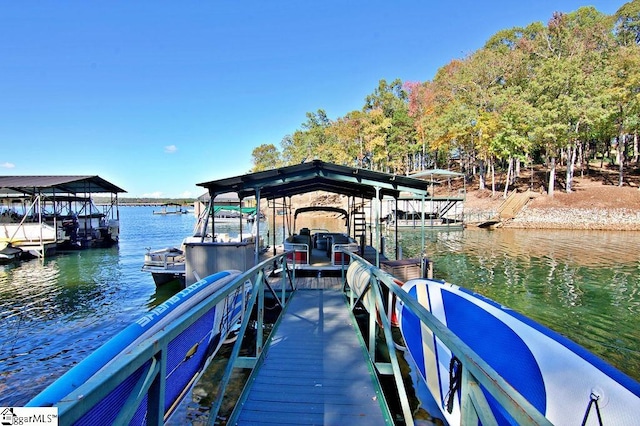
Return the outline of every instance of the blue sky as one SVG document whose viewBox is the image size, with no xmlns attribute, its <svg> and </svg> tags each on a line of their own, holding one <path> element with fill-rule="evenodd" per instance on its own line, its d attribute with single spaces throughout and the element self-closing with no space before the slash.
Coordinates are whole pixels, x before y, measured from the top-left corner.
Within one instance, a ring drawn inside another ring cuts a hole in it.
<svg viewBox="0 0 640 426">
<path fill-rule="evenodd" d="M 613 14 L 625 1 L 600 0 L 470 1 L 277 1 L 82 1 L 3 1 L 0 6 L 0 175 L 98 175 L 128 191 L 120 196 L 194 197 L 204 192 L 196 183 L 243 174 L 250 170 L 252 149 L 267 142 L 278 146 L 283 137 L 301 127 L 306 113 L 324 109 L 332 120 L 363 107 L 365 97 L 374 92 L 379 80 L 423 81 L 432 79 L 438 68 L 477 49 L 496 31 L 537 21 L 547 22 L 554 11 L 570 12 L 588 4 L 607 14 Z"/>
</svg>

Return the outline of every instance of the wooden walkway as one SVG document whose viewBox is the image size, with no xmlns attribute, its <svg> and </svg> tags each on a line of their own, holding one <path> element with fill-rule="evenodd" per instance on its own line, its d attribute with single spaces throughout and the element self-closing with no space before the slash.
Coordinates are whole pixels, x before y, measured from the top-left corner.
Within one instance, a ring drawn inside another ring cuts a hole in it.
<svg viewBox="0 0 640 426">
<path fill-rule="evenodd" d="M 238 418 L 238 424 L 353 425 L 372 425 L 383 424 L 389 419 L 388 410 L 382 400 L 374 370 L 359 340 L 344 297 L 339 290 L 298 290 L 292 298 L 270 344 L 266 357 L 253 382 Z"/>
</svg>

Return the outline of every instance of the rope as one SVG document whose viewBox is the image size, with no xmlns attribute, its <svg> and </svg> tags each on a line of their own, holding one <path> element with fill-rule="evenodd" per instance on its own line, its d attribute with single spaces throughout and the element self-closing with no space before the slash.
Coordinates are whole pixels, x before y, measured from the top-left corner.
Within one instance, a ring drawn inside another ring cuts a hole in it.
<svg viewBox="0 0 640 426">
<path fill-rule="evenodd" d="M 448 412 L 452 413 L 455 396 L 455 392 L 460 392 L 462 375 L 462 363 L 457 357 L 453 356 L 450 361 L 449 372 L 449 389 L 445 398 L 446 402 L 446 407 Z"/>
<path fill-rule="evenodd" d="M 585 415 L 582 422 L 582 426 L 585 426 L 587 422 L 592 406 L 596 405 L 595 406 L 596 413 L 598 418 L 598 423 L 600 426 L 604 426 L 603 425 L 602 419 L 599 407 L 598 401 L 601 397 L 592 392 L 590 396 L 590 400 L 586 410 Z"/>
</svg>

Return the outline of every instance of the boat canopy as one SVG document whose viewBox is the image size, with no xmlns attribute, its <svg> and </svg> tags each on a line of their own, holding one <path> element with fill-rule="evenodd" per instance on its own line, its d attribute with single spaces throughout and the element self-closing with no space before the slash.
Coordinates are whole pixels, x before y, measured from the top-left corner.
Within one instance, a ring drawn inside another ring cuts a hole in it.
<svg viewBox="0 0 640 426">
<path fill-rule="evenodd" d="M 464 177 L 464 173 L 455 172 L 450 170 L 442 169 L 431 169 L 423 171 L 410 175 L 415 178 L 429 176 L 431 179 L 436 178 L 447 178 Z"/>
<path fill-rule="evenodd" d="M 330 212 L 337 213 L 343 217 L 346 221 L 345 226 L 348 226 L 348 212 L 341 208 L 329 206 L 310 206 L 306 207 L 300 207 L 295 210 L 294 217 L 294 231 L 296 228 L 296 221 L 299 214 L 311 212 Z"/>
<path fill-rule="evenodd" d="M 311 206 L 307 207 L 300 207 L 295 210 L 294 219 L 295 220 L 299 214 L 310 212 L 331 212 L 340 214 L 346 218 L 348 216 L 348 212 L 344 209 L 330 206 Z"/>
<path fill-rule="evenodd" d="M 401 191 L 427 196 L 430 182 L 412 177 L 390 174 L 328 163 L 320 160 L 313 161 L 295 165 L 201 183 L 197 185 L 206 188 L 211 196 L 231 192 L 237 193 L 240 199 L 253 196 L 269 199 L 274 199 L 316 191 L 323 191 L 345 195 L 370 199 L 376 198 L 379 190 L 379 197 L 387 196 L 398 197 Z"/>
<path fill-rule="evenodd" d="M 229 211 L 240 212 L 244 214 L 248 214 L 251 215 L 256 213 L 256 208 L 254 207 L 244 207 L 240 208 L 239 206 L 215 206 L 214 210 L 214 214 L 216 214 L 221 211 Z"/>
</svg>

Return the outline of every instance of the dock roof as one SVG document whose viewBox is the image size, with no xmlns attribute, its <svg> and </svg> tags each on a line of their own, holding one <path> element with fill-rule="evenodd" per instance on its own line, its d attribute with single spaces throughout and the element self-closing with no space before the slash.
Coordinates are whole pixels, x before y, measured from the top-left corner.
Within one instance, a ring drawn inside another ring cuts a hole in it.
<svg viewBox="0 0 640 426">
<path fill-rule="evenodd" d="M 376 187 L 380 189 L 380 196 L 390 195 L 397 198 L 401 191 L 405 191 L 427 196 L 429 182 L 409 177 L 338 165 L 317 160 L 311 162 L 201 183 L 197 184 L 209 190 L 210 196 L 228 192 L 236 192 L 240 198 L 256 195 L 258 189 L 261 197 L 271 199 L 300 194 L 319 190 L 334 193 L 371 199 L 376 197 Z"/>
<path fill-rule="evenodd" d="M 127 191 L 105 180 L 98 176 L 0 176 L 0 188 L 17 192 L 31 195 L 39 193 L 48 194 L 68 194 L 91 193 L 123 193 Z"/>
<path fill-rule="evenodd" d="M 442 177 L 450 178 L 453 177 L 464 177 L 464 173 L 455 172 L 450 170 L 442 169 L 431 169 L 412 174 L 411 176 L 416 178 L 421 177 L 429 177 L 432 179 L 435 177 L 441 178 Z"/>
</svg>

